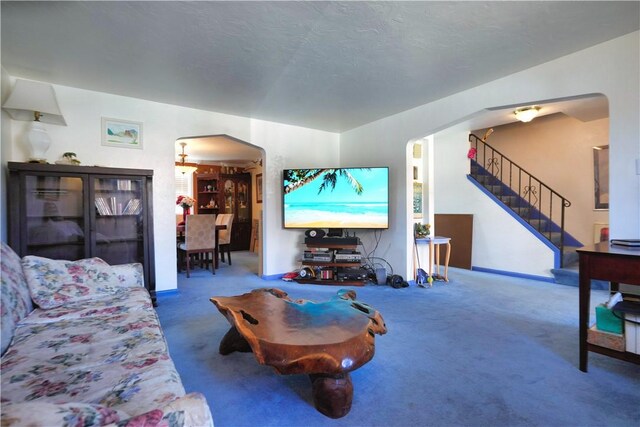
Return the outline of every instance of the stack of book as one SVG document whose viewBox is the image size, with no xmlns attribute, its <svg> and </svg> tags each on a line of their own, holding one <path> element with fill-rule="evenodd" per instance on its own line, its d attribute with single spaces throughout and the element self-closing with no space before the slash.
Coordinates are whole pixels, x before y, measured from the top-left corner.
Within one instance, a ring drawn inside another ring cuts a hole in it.
<svg viewBox="0 0 640 427">
<path fill-rule="evenodd" d="M 611 239 L 611 242 L 610 240 L 611 245 L 619 246 L 633 248 L 640 248 L 640 239 Z"/>
<path fill-rule="evenodd" d="M 123 208 L 122 203 L 117 203 L 116 198 L 112 197 L 107 198 L 99 197 L 95 199 L 95 204 L 98 214 L 105 216 L 120 215 L 136 215 L 140 213 L 142 209 L 141 200 L 136 198 L 130 199 Z"/>
</svg>

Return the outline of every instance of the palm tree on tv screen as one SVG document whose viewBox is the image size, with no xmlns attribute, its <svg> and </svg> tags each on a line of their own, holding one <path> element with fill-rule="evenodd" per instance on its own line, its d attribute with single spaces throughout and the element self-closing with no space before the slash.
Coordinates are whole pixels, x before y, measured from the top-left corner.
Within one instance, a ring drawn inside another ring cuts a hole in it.
<svg viewBox="0 0 640 427">
<path fill-rule="evenodd" d="M 285 194 L 288 194 L 297 189 L 309 183 L 323 175 L 323 181 L 319 188 L 318 195 L 324 190 L 330 188 L 332 191 L 335 187 L 339 176 L 346 179 L 356 193 L 356 194 L 361 195 L 364 189 L 361 183 L 346 169 L 337 168 L 335 169 L 304 169 L 286 170 L 284 177 L 288 184 L 284 187 Z M 359 168 L 362 170 L 368 170 L 371 168 Z"/>
</svg>

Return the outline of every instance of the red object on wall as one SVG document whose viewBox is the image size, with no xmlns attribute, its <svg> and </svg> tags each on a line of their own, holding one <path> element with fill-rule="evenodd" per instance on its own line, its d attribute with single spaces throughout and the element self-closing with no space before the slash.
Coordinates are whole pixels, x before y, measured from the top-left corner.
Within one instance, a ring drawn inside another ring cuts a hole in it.
<svg viewBox="0 0 640 427">
<path fill-rule="evenodd" d="M 608 241 L 609 239 L 609 227 L 603 227 L 600 231 L 600 240 L 601 242 Z"/>
</svg>

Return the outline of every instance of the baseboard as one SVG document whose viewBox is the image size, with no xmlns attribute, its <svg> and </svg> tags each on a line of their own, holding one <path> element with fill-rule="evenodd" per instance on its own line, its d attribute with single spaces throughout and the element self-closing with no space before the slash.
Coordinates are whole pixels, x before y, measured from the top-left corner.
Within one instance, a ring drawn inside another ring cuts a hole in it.
<svg viewBox="0 0 640 427">
<path fill-rule="evenodd" d="M 471 270 L 478 272 L 483 272 L 502 275 L 512 277 L 521 278 L 539 281 L 551 283 L 555 283 L 554 277 L 540 276 L 520 273 L 508 271 L 492 269 L 480 267 L 472 266 Z"/>
</svg>

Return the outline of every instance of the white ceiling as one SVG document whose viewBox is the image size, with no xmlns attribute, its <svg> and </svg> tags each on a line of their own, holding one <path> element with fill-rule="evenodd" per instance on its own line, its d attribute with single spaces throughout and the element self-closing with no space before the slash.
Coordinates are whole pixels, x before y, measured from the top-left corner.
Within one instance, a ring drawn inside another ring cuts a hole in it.
<svg viewBox="0 0 640 427">
<path fill-rule="evenodd" d="M 342 132 L 383 117 L 394 114 L 637 30 L 640 26 L 640 2 L 537 1 L 533 2 L 235 2 L 1 2 L 2 66 L 12 75 L 64 85 L 201 109 L 337 132 Z"/>
</svg>

